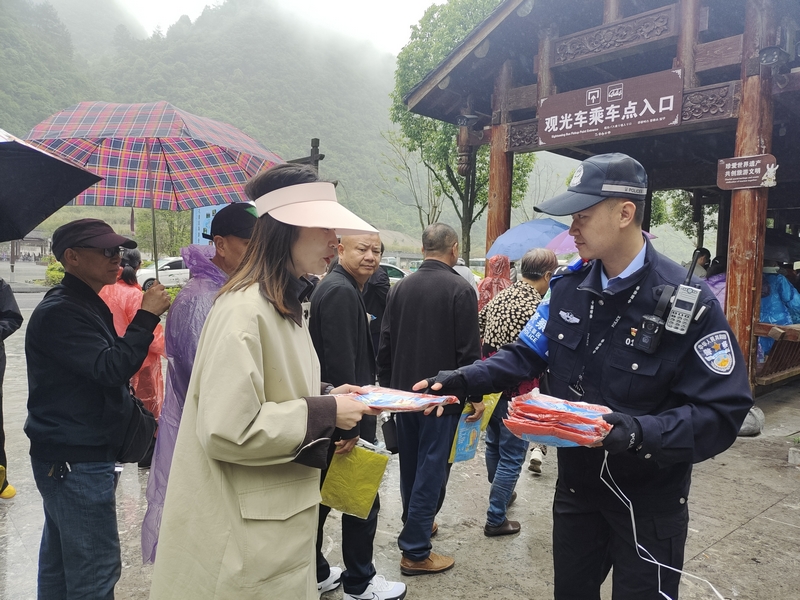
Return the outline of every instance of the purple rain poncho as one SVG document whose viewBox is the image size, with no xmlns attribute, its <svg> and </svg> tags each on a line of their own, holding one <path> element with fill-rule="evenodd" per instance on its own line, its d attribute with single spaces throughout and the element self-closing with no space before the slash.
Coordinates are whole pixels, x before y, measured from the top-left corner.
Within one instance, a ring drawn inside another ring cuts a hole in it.
<svg viewBox="0 0 800 600">
<path fill-rule="evenodd" d="M 201 331 L 219 290 L 227 282 L 228 276 L 210 260 L 215 254 L 214 246 L 191 245 L 181 250 L 182 257 L 190 271 L 191 279 L 180 292 L 170 307 L 166 322 L 165 343 L 168 363 L 165 395 L 146 493 L 148 506 L 142 525 L 141 542 L 143 560 L 145 564 L 154 562 L 170 468 L 191 373 Z"/>
</svg>

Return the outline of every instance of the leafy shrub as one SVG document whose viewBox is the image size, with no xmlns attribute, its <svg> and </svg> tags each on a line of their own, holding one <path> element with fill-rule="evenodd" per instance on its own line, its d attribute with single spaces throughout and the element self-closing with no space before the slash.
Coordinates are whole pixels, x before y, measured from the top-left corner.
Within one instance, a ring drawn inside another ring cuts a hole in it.
<svg viewBox="0 0 800 600">
<path fill-rule="evenodd" d="M 54 256 L 49 256 L 48 263 L 45 273 L 45 285 L 51 287 L 59 284 L 64 276 L 64 269 L 61 263 L 56 260 Z"/>
</svg>

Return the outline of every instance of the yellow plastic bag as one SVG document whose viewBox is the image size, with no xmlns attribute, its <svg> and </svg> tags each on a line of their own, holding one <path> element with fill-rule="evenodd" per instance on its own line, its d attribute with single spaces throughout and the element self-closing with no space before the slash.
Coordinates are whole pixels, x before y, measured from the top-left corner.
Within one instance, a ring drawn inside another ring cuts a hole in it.
<svg viewBox="0 0 800 600">
<path fill-rule="evenodd" d="M 484 432 L 487 428 L 491 417 L 498 403 L 501 396 L 500 392 L 492 394 L 483 395 L 483 401 L 485 408 L 484 412 L 482 416 L 480 430 Z"/>
<path fill-rule="evenodd" d="M 347 454 L 334 454 L 321 490 L 322 504 L 345 513 L 364 519 L 368 517 L 390 457 L 356 446 Z"/>
</svg>

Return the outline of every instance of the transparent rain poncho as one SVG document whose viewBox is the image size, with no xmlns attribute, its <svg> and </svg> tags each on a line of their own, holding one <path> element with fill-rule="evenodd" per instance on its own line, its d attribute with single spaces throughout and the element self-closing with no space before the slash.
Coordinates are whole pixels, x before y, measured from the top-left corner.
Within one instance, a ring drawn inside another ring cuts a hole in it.
<svg viewBox="0 0 800 600">
<path fill-rule="evenodd" d="M 192 368 L 201 332 L 207 316 L 220 289 L 227 282 L 227 275 L 211 261 L 215 253 L 214 246 L 191 245 L 181 250 L 182 257 L 190 271 L 191 278 L 178 295 L 169 310 L 166 323 L 166 351 L 168 364 L 165 396 L 146 494 L 148 506 L 142 526 L 142 554 L 144 563 L 152 563 L 155 559 L 158 536 L 171 463 Z"/>
</svg>

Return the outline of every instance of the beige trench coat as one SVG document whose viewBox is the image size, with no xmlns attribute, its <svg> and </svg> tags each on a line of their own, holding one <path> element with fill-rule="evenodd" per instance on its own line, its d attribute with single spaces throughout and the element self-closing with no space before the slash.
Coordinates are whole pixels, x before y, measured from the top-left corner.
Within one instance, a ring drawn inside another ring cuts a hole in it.
<svg viewBox="0 0 800 600">
<path fill-rule="evenodd" d="M 253 285 L 244 291 L 225 294 L 216 301 L 202 332 L 179 431 L 166 496 L 150 599 L 247 599 L 316 600 L 315 540 L 321 471 L 291 462 L 305 437 L 308 409 L 303 397 L 320 395 L 320 368 L 307 327 L 282 318 Z"/>
</svg>

